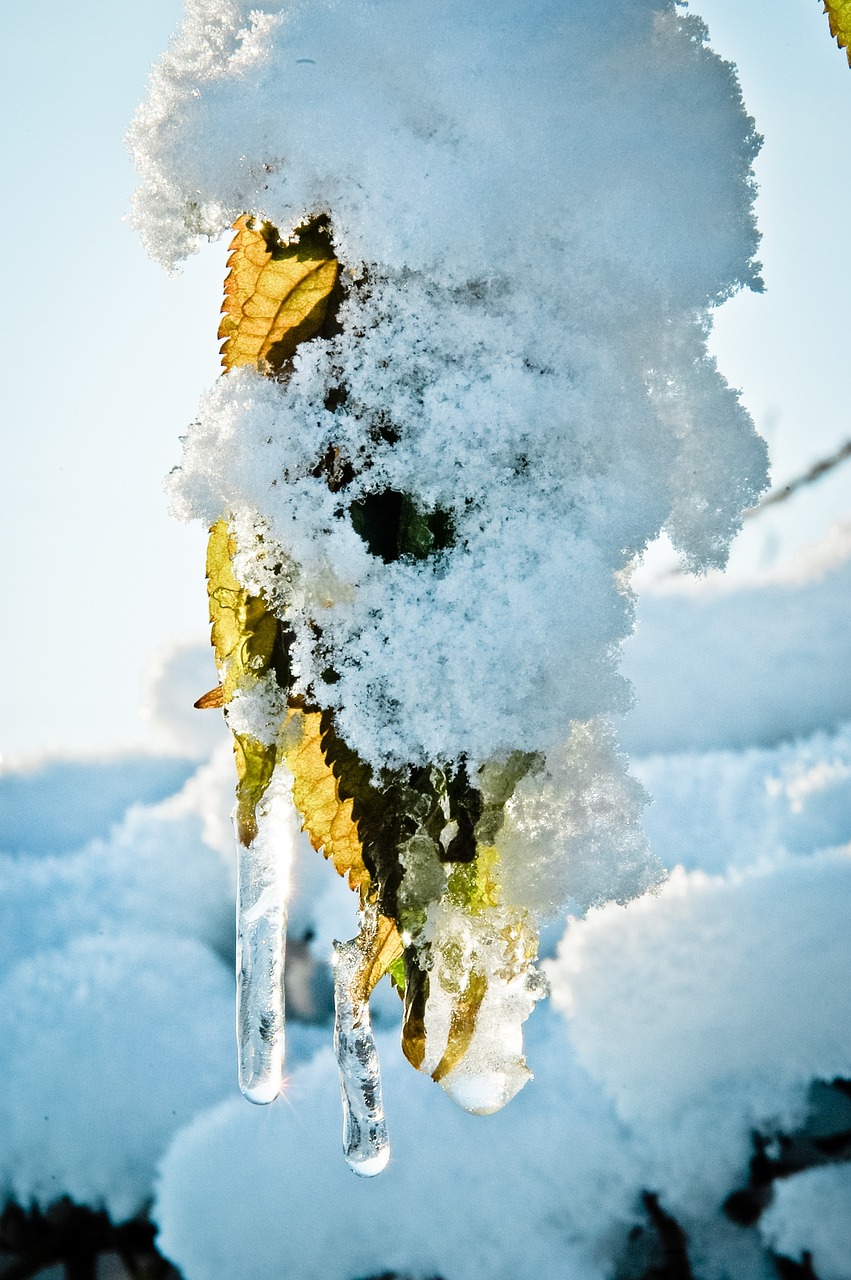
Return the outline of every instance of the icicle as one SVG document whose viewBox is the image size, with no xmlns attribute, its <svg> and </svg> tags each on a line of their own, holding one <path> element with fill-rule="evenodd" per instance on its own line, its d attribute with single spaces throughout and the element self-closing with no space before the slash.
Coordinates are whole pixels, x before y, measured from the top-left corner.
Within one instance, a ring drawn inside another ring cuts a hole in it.
<svg viewBox="0 0 851 1280">
<path fill-rule="evenodd" d="M 284 977 L 287 883 L 286 866 L 261 831 L 249 847 L 239 845 L 238 860 L 237 932 L 237 1029 L 240 1089 L 248 1101 L 265 1105 L 275 1100 L 282 1086 L 285 1042 L 284 1007 Z"/>
<path fill-rule="evenodd" d="M 335 1023 L 334 1044 L 339 1068 L 343 1115 L 343 1143 L 345 1158 L 354 1172 L 363 1177 L 371 1177 L 381 1172 L 389 1161 L 390 1149 L 383 1107 L 379 1061 L 370 1022 L 368 996 L 365 992 L 360 972 L 366 957 L 364 938 L 368 941 L 375 928 L 374 913 L 368 908 L 363 914 L 363 926 L 359 937 L 346 943 L 335 942 Z"/>
</svg>

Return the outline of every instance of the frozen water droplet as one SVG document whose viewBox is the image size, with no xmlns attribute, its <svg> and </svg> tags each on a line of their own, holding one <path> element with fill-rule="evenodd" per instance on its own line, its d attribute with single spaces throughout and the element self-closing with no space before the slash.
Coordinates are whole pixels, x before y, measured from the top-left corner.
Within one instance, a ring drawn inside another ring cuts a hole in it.
<svg viewBox="0 0 851 1280">
<path fill-rule="evenodd" d="M 370 1022 L 368 999 L 359 993 L 358 970 L 364 956 L 359 941 L 355 940 L 345 943 L 335 942 L 335 1022 L 334 1045 L 339 1069 L 343 1114 L 343 1143 L 345 1158 L 354 1172 L 363 1177 L 371 1177 L 381 1172 L 389 1162 L 390 1148 L 383 1107 L 379 1061 Z"/>
<path fill-rule="evenodd" d="M 449 1097 L 464 1110 L 472 1114 L 481 1115 L 493 1114 L 504 1108 L 532 1077 L 532 1073 L 523 1065 L 518 1064 L 514 1071 L 484 1070 L 476 1072 L 466 1072 L 462 1069 L 457 1069 L 439 1081 Z"/>
<path fill-rule="evenodd" d="M 240 1089 L 248 1100 L 257 1104 L 269 1104 L 278 1096 L 282 1085 L 285 1043 L 284 1004 L 284 976 L 287 880 L 286 869 L 267 841 L 258 838 L 249 848 L 239 845 L 237 904 L 237 1033 Z"/>
</svg>

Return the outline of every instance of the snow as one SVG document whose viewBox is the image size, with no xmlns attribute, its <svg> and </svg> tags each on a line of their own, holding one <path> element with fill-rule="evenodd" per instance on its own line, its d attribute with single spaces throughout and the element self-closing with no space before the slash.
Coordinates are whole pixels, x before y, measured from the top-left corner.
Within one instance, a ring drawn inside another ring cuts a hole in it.
<svg viewBox="0 0 851 1280">
<path fill-rule="evenodd" d="M 694 1280 L 769 1280 L 771 1250 L 813 1257 L 818 1280 L 849 1280 L 849 1165 L 812 1169 L 775 1181 L 771 1205 L 747 1230 L 722 1216 L 725 1197 L 747 1185 L 755 1131 L 771 1138 L 807 1124 L 812 1082 L 851 1076 L 848 916 L 851 894 L 851 706 L 847 696 L 849 525 L 796 565 L 730 586 L 716 577 L 741 514 L 765 483 L 765 448 L 705 350 L 714 304 L 742 286 L 758 287 L 750 167 L 758 143 L 731 69 L 707 49 L 700 21 L 663 0 L 594 7 L 554 0 L 369 0 L 356 4 L 189 0 L 185 25 L 156 71 L 131 135 L 141 179 L 134 217 L 150 250 L 170 267 L 246 209 L 271 218 L 286 236 L 309 214 L 328 210 L 348 290 L 338 335 L 304 345 L 286 385 L 243 370 L 207 393 L 169 488 L 181 515 L 210 522 L 225 512 L 239 540 L 238 575 L 294 620 L 297 688 L 334 710 L 344 738 L 374 765 L 467 758 L 486 767 L 521 747 L 542 757 L 518 786 L 497 839 L 507 914 L 473 925 L 435 909 L 427 925 L 446 949 L 527 910 L 562 941 L 547 968 L 553 992 L 519 1041 L 519 1025 L 541 993 L 523 970 L 489 989 L 474 1048 L 487 1067 L 502 1054 L 510 1087 L 536 1076 L 499 1115 L 466 1116 L 400 1055 L 397 996 L 382 982 L 372 1003 L 392 1157 L 380 1179 L 356 1180 L 340 1156 L 339 1082 L 328 1027 L 291 1021 L 283 1098 L 255 1109 L 234 1094 L 232 761 L 215 714 L 190 712 L 190 702 L 216 682 L 211 660 L 185 645 L 157 658 L 147 699 L 168 759 L 55 763 L 3 773 L 4 830 L 0 874 L 0 1188 L 24 1206 L 68 1196 L 123 1220 L 153 1202 L 159 1245 L 189 1280 L 344 1279 L 397 1272 L 421 1280 L 606 1280 L 628 1271 L 649 1231 L 644 1192 L 684 1227 Z M 293 808 L 281 802 L 277 829 L 293 873 L 287 936 L 296 1014 L 329 1022 L 332 946 L 356 931 L 352 895 L 298 831 Z M 373 556 L 351 521 L 352 504 L 389 490 L 447 518 L 451 545 L 423 559 Z M 663 527 L 697 582 L 680 575 L 644 588 L 635 615 L 631 570 Z M 232 724 L 269 742 L 280 710 L 277 691 L 262 683 L 231 706 Z M 353 463 L 347 491 L 333 495 L 313 471 L 330 443 Z M 505 1037 L 502 1003 L 510 1004 L 518 1038 Z M 631 775 L 617 739 L 636 756 Z"/>
<path fill-rule="evenodd" d="M 185 782 L 197 766 L 189 760 L 136 755 L 66 758 L 49 755 L 16 762 L 4 760 L 0 769 L 0 851 L 11 854 L 70 851 L 96 836 L 107 836 L 112 825 L 120 820 L 131 803 L 151 804 L 166 798 Z"/>
<path fill-rule="evenodd" d="M 760 1222 L 760 1231 L 766 1241 L 775 1252 L 800 1262 L 805 1251 L 811 1255 L 814 1269 L 821 1280 L 847 1280 L 851 1273 L 851 1164 L 809 1169 L 777 1183 L 773 1201 Z"/>
<path fill-rule="evenodd" d="M 757 286 L 750 166 L 758 143 L 731 69 L 708 50 L 700 22 L 669 5 L 633 0 L 614 14 L 551 2 L 439 3 L 425 10 L 408 0 L 340 7 L 321 0 L 281 9 L 196 2 L 157 71 L 130 135 L 141 181 L 135 217 L 148 247 L 170 264 L 246 210 L 270 218 L 286 237 L 310 213 L 328 212 L 346 286 L 338 336 L 304 344 L 285 386 L 246 369 L 219 381 L 206 397 L 170 486 L 178 514 L 208 522 L 228 513 L 241 548 L 237 572 L 287 616 L 295 632 L 296 691 L 334 712 L 343 739 L 373 765 L 490 758 L 514 749 L 557 750 L 570 723 L 626 709 L 629 693 L 617 670 L 617 645 L 631 629 L 632 605 L 619 574 L 665 524 L 691 568 L 722 564 L 741 512 L 765 484 L 765 449 L 705 350 L 710 307 L 742 285 Z M 439 512 L 451 530 L 450 545 L 424 558 L 383 562 L 354 529 L 352 505 L 387 492 L 407 495 L 421 514 Z M 333 494 L 317 465 L 331 445 L 352 465 L 353 477 Z"/>
<path fill-rule="evenodd" d="M 814 1181 L 810 1199 L 779 1215 L 799 1176 L 775 1184 L 774 1205 L 753 1230 L 734 1226 L 718 1214 L 725 1196 L 746 1183 L 753 1129 L 788 1131 L 805 1120 L 809 1081 L 851 1074 L 847 929 L 851 866 L 848 843 L 849 728 L 774 747 L 659 755 L 634 765 L 654 799 L 643 820 L 660 857 L 688 863 L 666 886 L 626 906 L 609 905 L 571 921 L 551 973 L 555 995 L 526 1026 L 526 1054 L 535 1078 L 497 1117 L 466 1117 L 400 1057 L 396 1033 L 379 1029 L 398 1012 L 399 998 L 382 983 L 373 1002 L 392 1157 L 386 1171 L 368 1186 L 353 1177 L 340 1156 L 339 1091 L 328 1026 L 289 1025 L 285 1096 L 270 1109 L 251 1108 L 234 1095 L 233 983 L 220 955 L 232 949 L 233 837 L 228 817 L 234 768 L 226 747 L 169 800 L 132 809 L 111 833 L 69 853 L 19 856 L 3 861 L 2 1074 L 0 1180 L 14 1198 L 46 1204 L 61 1192 L 125 1218 L 149 1198 L 160 1166 L 155 1214 L 161 1246 L 190 1280 L 293 1274 L 343 1280 L 395 1270 L 418 1277 L 604 1280 L 630 1252 L 630 1231 L 646 1225 L 640 1194 L 650 1188 L 685 1227 L 695 1280 L 769 1280 L 768 1246 L 816 1256 L 816 1275 L 831 1280 L 830 1259 L 847 1257 L 840 1195 L 833 1178 Z M 294 858 L 289 934 L 317 960 L 328 961 L 332 937 L 348 938 L 356 929 L 351 895 L 323 859 L 308 848 L 290 813 Z M 604 832 L 608 804 L 641 807 L 637 787 L 622 774 L 617 788 L 599 792 Z M 595 809 L 589 804 L 577 840 L 594 867 Z M 590 726 L 582 750 L 613 752 L 611 737 Z M 410 1204 L 429 1202 L 429 1214 L 411 1215 Z"/>
<path fill-rule="evenodd" d="M 233 898 L 230 867 L 220 852 L 205 841 L 205 821 L 202 815 L 210 792 L 230 803 L 231 771 L 227 757 L 189 782 L 183 791 L 156 806 L 133 806 L 107 839 L 97 839 L 73 853 L 27 857 L 0 856 L 0 965 L 9 965 L 39 949 L 58 946 L 81 934 L 113 933 L 124 928 L 198 939 L 226 955 L 232 950 Z M 228 831 L 226 849 L 233 841 Z"/>
<path fill-rule="evenodd" d="M 234 842 L 230 818 L 234 768 L 227 744 L 175 793 L 159 803 L 132 805 L 106 837 L 97 835 L 106 803 L 117 805 L 129 789 L 144 795 L 153 780 L 169 776 L 179 785 L 186 766 L 170 759 L 63 764 L 59 779 L 89 777 L 92 790 L 113 777 L 118 785 L 69 817 L 70 832 L 79 837 L 88 823 L 94 838 L 69 852 L 60 828 L 57 853 L 50 852 L 56 826 L 57 765 L 51 761 L 29 770 L 26 782 L 35 802 L 27 816 L 33 854 L 0 855 L 0 1070 L 4 1083 L 0 1105 L 0 1188 L 20 1203 L 46 1206 L 64 1194 L 122 1220 L 138 1212 L 149 1199 L 155 1167 L 174 1133 L 195 1113 L 233 1091 L 237 1060 L 233 1028 Z M 348 892 L 332 873 L 315 894 L 316 871 L 329 871 L 292 824 L 291 838 L 298 855 L 291 913 L 301 938 L 309 937 L 318 962 L 330 959 L 332 935 L 354 915 Z M 318 1041 L 310 1028 L 296 1026 L 289 1048 L 292 1062 L 315 1052 Z"/>
<path fill-rule="evenodd" d="M 851 524 L 836 524 L 818 546 L 779 569 L 739 583 L 727 583 L 718 575 L 693 586 L 683 577 L 659 581 L 641 595 L 635 634 L 625 643 L 623 670 L 635 687 L 635 706 L 619 726 L 620 741 L 631 754 L 770 745 L 836 726 L 851 718 L 851 693 L 846 675 L 851 659 Z"/>
<path fill-rule="evenodd" d="M 851 725 L 843 724 L 835 734 L 821 732 L 796 743 L 786 743 L 769 750 L 670 753 L 634 762 L 634 769 L 653 799 L 643 816 L 643 825 L 654 851 L 665 865 L 717 872 L 771 858 L 780 850 L 804 854 L 823 848 L 851 842 Z"/>
<path fill-rule="evenodd" d="M 383 1175 L 368 1182 L 354 1177 L 339 1156 L 340 1128 L 335 1061 L 327 1049 L 290 1078 L 285 1105 L 263 1113 L 228 1101 L 202 1116 L 180 1134 L 162 1166 L 156 1212 L 161 1249 L 193 1280 L 207 1280 L 248 1271 L 257 1280 L 296 1274 L 307 1280 L 341 1280 L 393 1272 L 419 1277 L 442 1275 L 449 1280 L 532 1280 L 532 1276 L 602 1280 L 610 1270 L 588 1241 L 595 1233 L 621 1235 L 639 1217 L 633 1200 L 638 1171 L 609 1105 L 577 1067 L 554 1018 L 544 1016 L 534 1030 L 541 1065 L 538 1091 L 524 1090 L 506 1110 L 483 1121 L 457 1110 L 442 1093 L 412 1072 L 393 1042 L 378 1039 L 393 1157 Z"/>
<path fill-rule="evenodd" d="M 663 877 L 662 863 L 649 850 L 639 821 L 649 796 L 627 770 L 626 758 L 617 752 L 611 727 L 604 722 L 575 723 L 565 746 L 551 753 L 546 770 L 522 778 L 506 807 L 505 825 L 496 838 L 502 880 L 510 900 L 537 913 L 542 919 L 559 915 L 565 902 L 580 910 L 611 898 L 622 902 L 655 886 Z"/>
<path fill-rule="evenodd" d="M 117 1222 L 138 1213 L 148 1199 L 155 1165 L 171 1136 L 198 1110 L 227 1094 L 232 1072 L 232 978 L 226 966 L 198 942 L 161 935 L 126 933 L 113 937 L 80 937 L 61 950 L 43 951 L 6 970 L 0 990 L 0 1016 L 4 1089 L 0 1095 L 0 1178 L 18 1203 L 46 1206 L 63 1195 L 95 1208 L 106 1208 Z"/>
<path fill-rule="evenodd" d="M 544 0 L 522 7 L 509 0 L 488 6 L 439 0 L 426 10 L 409 0 L 342 6 L 322 0 L 287 6 L 224 0 L 190 0 L 183 28 L 156 70 L 129 137 L 142 180 L 135 217 L 151 250 L 169 264 L 193 249 L 202 234 L 217 234 L 247 208 L 271 218 L 286 235 L 310 210 L 331 210 L 343 258 L 439 274 L 443 281 L 491 276 L 495 261 L 551 272 L 544 249 L 569 243 L 577 266 L 615 252 L 618 268 L 649 280 L 677 271 L 690 304 L 725 290 L 756 247 L 746 177 L 757 139 L 744 124 L 732 69 L 705 51 L 700 20 L 675 13 L 673 5 L 636 0 L 614 12 L 585 10 Z M 537 230 L 531 245 L 516 232 Z"/>
<path fill-rule="evenodd" d="M 218 1280 L 247 1265 L 257 1277 L 291 1274 L 343 1280 L 390 1271 L 458 1280 L 486 1277 L 607 1276 L 625 1249 L 628 1229 L 641 1222 L 640 1194 L 650 1188 L 687 1225 L 697 1280 L 761 1280 L 770 1273 L 757 1236 L 716 1218 L 726 1194 L 746 1182 L 753 1129 L 793 1128 L 806 1118 L 808 1082 L 851 1072 L 848 948 L 843 929 L 851 895 L 851 852 L 840 849 L 719 877 L 679 872 L 664 890 L 623 907 L 608 905 L 569 925 L 558 959 L 549 966 L 555 1009 L 542 1010 L 529 1032 L 529 1058 L 537 1079 L 499 1115 L 476 1121 L 449 1108 L 436 1090 L 409 1070 L 394 1044 L 380 1037 L 385 1105 L 393 1155 L 387 1170 L 367 1192 L 348 1174 L 338 1156 L 339 1124 L 333 1061 L 327 1049 L 293 1074 L 286 1088 L 287 1104 L 260 1120 L 230 1101 L 208 1112 L 181 1133 L 163 1164 L 155 1213 L 162 1247 L 191 1280 Z M 429 1213 L 409 1215 L 411 1203 L 429 1204 Z"/>
<path fill-rule="evenodd" d="M 851 847 L 800 858 L 782 857 L 724 877 L 678 871 L 655 896 L 646 896 L 624 907 L 612 905 L 590 912 L 586 920 L 568 927 L 556 960 L 547 964 L 554 1004 L 565 1012 L 580 1061 L 615 1101 L 619 1115 L 653 1147 L 651 1186 L 664 1190 L 668 1206 L 688 1206 L 697 1197 L 722 1196 L 738 1169 L 745 1171 L 752 1129 L 793 1126 L 804 1117 L 809 1081 L 851 1075 L 851 964 L 846 927 L 851 898 Z"/>
</svg>

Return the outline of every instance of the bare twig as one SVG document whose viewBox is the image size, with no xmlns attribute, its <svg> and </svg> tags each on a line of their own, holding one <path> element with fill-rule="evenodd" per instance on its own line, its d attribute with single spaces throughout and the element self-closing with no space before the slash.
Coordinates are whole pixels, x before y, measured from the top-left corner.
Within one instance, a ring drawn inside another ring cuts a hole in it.
<svg viewBox="0 0 851 1280">
<path fill-rule="evenodd" d="M 757 504 L 744 512 L 743 518 L 748 519 L 758 515 L 767 507 L 784 501 L 801 489 L 818 480 L 851 456 L 851 440 L 844 443 L 836 453 L 815 463 L 808 471 L 782 486 L 773 490 Z"/>
</svg>

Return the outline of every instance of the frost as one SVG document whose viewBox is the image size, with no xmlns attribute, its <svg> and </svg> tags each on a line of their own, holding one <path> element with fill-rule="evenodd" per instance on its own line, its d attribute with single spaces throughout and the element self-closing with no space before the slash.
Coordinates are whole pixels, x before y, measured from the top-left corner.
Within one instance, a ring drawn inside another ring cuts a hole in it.
<svg viewBox="0 0 851 1280">
<path fill-rule="evenodd" d="M 266 746 L 271 746 L 276 740 L 286 708 L 286 700 L 284 692 L 277 683 L 273 673 L 268 673 L 258 679 L 249 691 L 236 690 L 227 707 L 227 724 L 235 735 L 248 735 Z"/>
<path fill-rule="evenodd" d="M 521 779 L 506 807 L 506 824 L 497 837 L 502 879 L 510 900 L 537 912 L 545 920 L 569 901 L 582 910 L 612 897 L 622 902 L 654 886 L 663 878 L 662 866 L 650 851 L 639 821 L 648 798 L 639 783 L 626 772 L 626 759 L 617 753 L 611 729 L 604 721 L 573 725 L 567 744 L 552 751 L 543 767 Z"/>
</svg>

